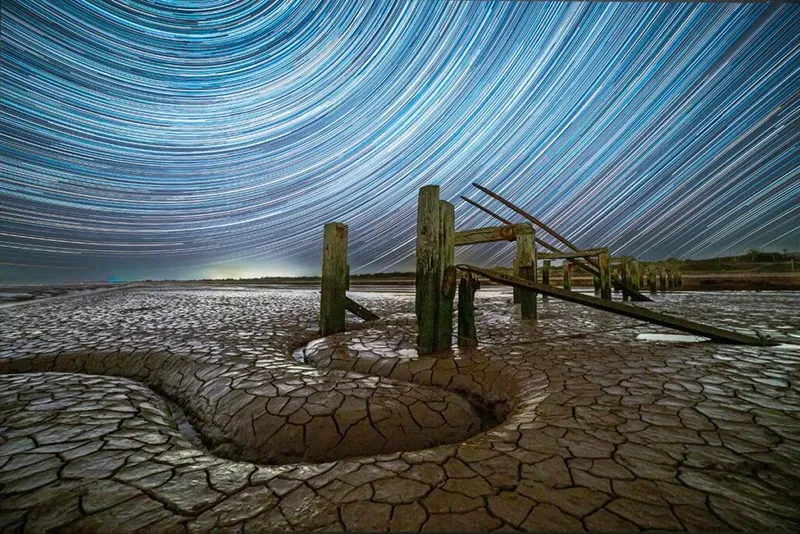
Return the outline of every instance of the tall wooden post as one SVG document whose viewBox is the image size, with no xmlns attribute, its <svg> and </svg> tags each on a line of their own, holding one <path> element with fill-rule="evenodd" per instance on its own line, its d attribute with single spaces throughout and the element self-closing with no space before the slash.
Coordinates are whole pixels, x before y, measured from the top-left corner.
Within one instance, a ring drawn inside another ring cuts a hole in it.
<svg viewBox="0 0 800 534">
<path fill-rule="evenodd" d="M 458 326 L 458 340 L 457 342 L 459 346 L 476 346 L 478 341 L 475 323 L 474 302 L 474 297 L 475 293 L 480 287 L 480 283 L 477 278 L 473 278 L 471 274 L 467 273 L 461 279 L 459 283 L 458 294 L 458 314 L 457 318 Z"/>
<path fill-rule="evenodd" d="M 563 279 L 563 288 L 568 291 L 571 290 L 571 273 L 572 265 L 565 260 L 562 265 Z"/>
<path fill-rule="evenodd" d="M 667 269 L 666 271 L 667 283 L 667 288 L 671 290 L 674 286 L 674 277 L 673 273 L 671 269 Z"/>
<path fill-rule="evenodd" d="M 592 279 L 593 287 L 595 295 L 599 295 L 600 293 L 600 280 L 599 276 L 595 275 L 593 275 Z"/>
<path fill-rule="evenodd" d="M 648 278 L 649 290 L 651 294 L 657 294 L 657 277 L 656 270 L 655 266 L 651 264 L 648 269 Z"/>
<path fill-rule="evenodd" d="M 443 277 L 448 267 L 453 266 L 455 257 L 454 235 L 455 231 L 455 220 L 454 207 L 451 203 L 439 200 L 440 233 L 439 237 L 441 264 L 440 271 Z M 450 348 L 452 343 L 453 323 L 453 297 L 442 294 L 440 282 L 440 298 L 436 328 L 437 328 L 437 340 L 434 348 L 436 352 Z"/>
<path fill-rule="evenodd" d="M 658 269 L 659 285 L 659 289 L 661 293 L 666 292 L 667 287 L 666 282 L 666 277 L 665 273 L 663 269 L 659 267 Z"/>
<path fill-rule="evenodd" d="M 517 253 L 513 261 L 513 272 L 515 276 L 520 276 L 520 259 Z M 513 295 L 513 304 L 520 304 L 520 290 L 516 287 L 512 287 Z"/>
<path fill-rule="evenodd" d="M 543 260 L 542 273 L 542 283 L 548 285 L 550 284 L 550 280 L 551 260 Z M 549 295 L 542 295 L 542 301 L 546 303 L 549 299 Z"/>
<path fill-rule="evenodd" d="M 334 222 L 324 225 L 322 272 L 320 310 L 320 329 L 322 336 L 326 336 L 345 331 L 345 324 L 346 291 L 348 283 L 347 248 L 348 228 L 345 224 Z"/>
<path fill-rule="evenodd" d="M 535 235 L 532 227 L 530 227 L 530 233 L 524 233 L 516 235 L 516 254 L 519 264 L 519 277 L 536 282 L 536 264 Z M 523 319 L 537 319 L 537 313 L 536 292 L 525 289 L 520 289 L 519 295 L 521 307 L 521 314 Z"/>
<path fill-rule="evenodd" d="M 630 272 L 630 283 L 632 288 L 639 292 L 640 289 L 640 279 L 641 275 L 639 263 L 636 259 L 631 259 L 629 266 Z"/>
<path fill-rule="evenodd" d="M 610 258 L 607 251 L 603 251 L 598 255 L 600 274 L 600 288 L 601 298 L 607 300 L 611 300 L 612 296 L 611 276 L 610 267 Z"/>
<path fill-rule="evenodd" d="M 622 257 L 620 261 L 620 278 L 624 286 L 629 286 L 630 284 L 629 263 L 629 259 L 626 257 Z M 629 296 L 627 292 L 623 290 L 623 301 L 629 301 Z"/>
<path fill-rule="evenodd" d="M 418 354 L 422 355 L 435 352 L 438 343 L 436 326 L 438 321 L 439 305 L 441 300 L 442 264 L 440 238 L 441 223 L 440 218 L 439 185 L 423 186 L 419 191 L 418 206 L 416 256 L 416 284 L 415 307 L 418 328 L 417 347 Z"/>
<path fill-rule="evenodd" d="M 679 272 L 677 274 L 677 285 L 679 288 L 682 287 L 682 274 L 683 273 Z"/>
</svg>

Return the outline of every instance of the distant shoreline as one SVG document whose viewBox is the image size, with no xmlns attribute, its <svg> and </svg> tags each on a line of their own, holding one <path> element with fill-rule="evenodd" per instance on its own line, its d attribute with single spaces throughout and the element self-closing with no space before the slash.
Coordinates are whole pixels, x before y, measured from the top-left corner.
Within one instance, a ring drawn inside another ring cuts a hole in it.
<svg viewBox="0 0 800 534">
<path fill-rule="evenodd" d="M 96 293 L 110 290 L 140 287 L 235 287 L 270 288 L 279 287 L 307 289 L 317 289 L 321 279 L 312 277 L 291 278 L 231 280 L 178 280 L 123 282 L 110 283 L 106 282 L 96 282 L 61 284 L 36 284 L 0 285 L 0 307 L 7 307 L 16 304 L 72 295 Z M 712 273 L 702 273 L 682 272 L 683 284 L 679 291 L 800 291 L 800 273 L 783 272 L 763 273 L 732 272 Z M 412 277 L 391 279 L 364 277 L 355 277 L 350 280 L 351 291 L 374 288 L 407 288 L 415 283 Z M 592 278 L 583 274 L 577 274 L 572 277 L 572 286 L 584 289 L 592 287 Z M 554 270 L 551 274 L 551 283 L 556 286 L 561 286 L 560 270 Z M 485 285 L 498 285 L 486 280 Z"/>
</svg>

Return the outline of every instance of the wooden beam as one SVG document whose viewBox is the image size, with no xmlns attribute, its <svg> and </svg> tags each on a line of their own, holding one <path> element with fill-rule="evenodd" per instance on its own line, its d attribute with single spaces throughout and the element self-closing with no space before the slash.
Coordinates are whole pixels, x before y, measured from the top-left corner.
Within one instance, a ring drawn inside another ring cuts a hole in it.
<svg viewBox="0 0 800 534">
<path fill-rule="evenodd" d="M 537 254 L 539 259 L 548 259 L 552 260 L 561 259 L 585 258 L 598 256 L 601 252 L 608 250 L 604 248 L 599 248 L 595 249 L 589 249 L 576 252 L 566 252 L 546 253 L 540 252 Z"/>
<path fill-rule="evenodd" d="M 473 182 L 473 186 L 502 203 L 527 219 L 534 224 L 542 228 L 568 247 L 574 251 L 579 251 L 577 247 L 544 223 L 501 196 L 482 186 Z M 651 299 L 625 285 L 620 281 L 612 278 L 612 284 L 619 289 L 633 297 L 633 300 L 640 301 L 650 301 Z M 570 258 L 569 261 L 580 266 L 591 274 L 599 275 L 599 263 L 592 258 L 585 258 L 588 265 L 584 263 L 576 258 Z M 553 248 L 548 245 L 546 248 Z M 556 249 L 552 251 L 558 252 Z"/>
<path fill-rule="evenodd" d="M 477 202 L 462 196 L 461 198 L 476 207 L 507 225 L 511 225 L 513 223 L 485 207 Z M 535 243 L 554 253 L 562 253 L 563 251 L 536 237 Z M 578 262 L 577 258 L 576 259 L 569 260 L 575 262 L 587 271 L 592 272 L 592 267 Z"/>
<path fill-rule="evenodd" d="M 481 275 L 493 281 L 504 284 L 528 289 L 560 299 L 643 321 L 690 333 L 694 335 L 705 337 L 717 342 L 749 345 L 768 346 L 776 346 L 777 342 L 770 340 L 742 334 L 670 315 L 653 311 L 648 309 L 600 299 L 577 292 L 566 291 L 552 286 L 541 284 L 510 275 L 504 274 L 494 270 L 465 265 L 456 265 L 460 270 Z"/>
<path fill-rule="evenodd" d="M 320 329 L 322 337 L 345 331 L 345 309 L 346 289 L 348 284 L 347 273 L 347 248 L 348 228 L 345 224 L 335 222 L 324 225 L 320 313 Z"/>
<path fill-rule="evenodd" d="M 532 233 L 532 228 L 528 223 L 482 228 L 472 230 L 468 230 L 455 233 L 454 245 L 459 246 L 500 241 L 511 241 L 515 240 L 518 234 Z"/>
<path fill-rule="evenodd" d="M 378 320 L 380 317 L 363 306 L 359 304 L 350 298 L 345 295 L 345 309 L 350 312 L 357 316 L 366 321 L 371 321 Z"/>
<path fill-rule="evenodd" d="M 512 225 L 515 224 L 501 216 L 478 203 L 464 196 L 460 196 L 463 200 L 474 206 L 502 222 L 506 225 Z"/>
</svg>

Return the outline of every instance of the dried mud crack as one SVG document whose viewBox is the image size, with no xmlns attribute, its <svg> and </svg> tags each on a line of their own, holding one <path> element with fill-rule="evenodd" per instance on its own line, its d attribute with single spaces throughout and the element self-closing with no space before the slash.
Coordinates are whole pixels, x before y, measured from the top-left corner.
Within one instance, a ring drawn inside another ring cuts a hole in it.
<svg viewBox="0 0 800 534">
<path fill-rule="evenodd" d="M 365 304 L 391 318 L 341 335 L 313 341 L 318 297 L 312 291 L 150 290 L 143 288 L 33 304 L 0 312 L 0 525 L 8 531 L 62 531 L 357 530 L 557 530 L 793 530 L 800 526 L 796 505 L 800 486 L 798 369 L 800 353 L 777 349 L 636 341 L 636 336 L 653 328 L 560 303 L 547 303 L 536 325 L 519 322 L 504 295 L 480 297 L 479 337 L 487 343 L 476 349 L 419 357 L 413 349 L 412 297 L 364 293 Z M 799 331 L 792 311 L 798 298 L 776 294 L 747 310 L 761 330 Z M 702 294 L 680 303 L 697 316 L 710 312 Z M 718 306 L 714 311 L 736 327 L 737 316 Z M 298 347 L 306 364 L 288 356 Z M 200 447 L 192 426 L 208 448 Z M 186 412 L 187 424 L 172 402 Z"/>
</svg>

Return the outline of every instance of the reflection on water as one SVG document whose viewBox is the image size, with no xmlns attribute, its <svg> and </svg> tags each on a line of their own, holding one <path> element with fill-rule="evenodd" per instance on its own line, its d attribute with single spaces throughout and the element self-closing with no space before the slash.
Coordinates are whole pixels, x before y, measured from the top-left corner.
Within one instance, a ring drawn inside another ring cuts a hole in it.
<svg viewBox="0 0 800 534">
<path fill-rule="evenodd" d="M 637 334 L 637 340 L 650 341 L 677 342 L 700 342 L 709 341 L 709 338 L 699 336 L 683 334 L 670 334 L 648 333 Z"/>
</svg>

